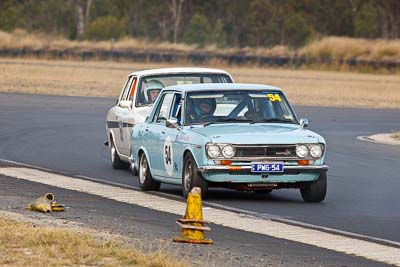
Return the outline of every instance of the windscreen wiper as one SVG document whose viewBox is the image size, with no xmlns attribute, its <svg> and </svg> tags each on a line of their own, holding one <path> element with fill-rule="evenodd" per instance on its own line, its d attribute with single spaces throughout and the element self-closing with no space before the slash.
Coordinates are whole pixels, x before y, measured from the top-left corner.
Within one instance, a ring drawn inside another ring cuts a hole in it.
<svg viewBox="0 0 400 267">
<path fill-rule="evenodd" d="M 291 119 L 287 119 L 273 118 L 269 118 L 267 119 L 263 119 L 255 121 L 252 122 L 255 123 L 263 123 L 274 122 L 289 123 L 293 123 L 295 122 Z"/>
<path fill-rule="evenodd" d="M 231 118 L 223 118 L 219 119 L 216 119 L 218 120 L 208 122 L 204 124 L 204 128 L 205 127 L 209 125 L 221 122 L 230 122 L 247 123 L 253 123 L 254 121 L 249 119 L 245 119 Z"/>
</svg>

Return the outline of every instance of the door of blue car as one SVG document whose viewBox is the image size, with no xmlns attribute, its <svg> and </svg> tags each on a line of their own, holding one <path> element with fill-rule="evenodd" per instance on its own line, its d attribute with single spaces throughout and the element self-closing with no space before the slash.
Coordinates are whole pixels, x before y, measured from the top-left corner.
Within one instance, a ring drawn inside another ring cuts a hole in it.
<svg viewBox="0 0 400 267">
<path fill-rule="evenodd" d="M 149 162 L 150 160 L 151 171 L 153 176 L 162 176 L 161 171 L 163 170 L 164 162 L 163 157 L 162 159 L 164 142 L 166 130 L 166 121 L 169 115 L 171 105 L 174 95 L 173 93 L 169 93 L 167 92 L 161 96 L 161 98 L 156 107 L 156 111 L 151 121 L 148 125 L 148 131 L 146 143 L 146 148 L 148 152 Z"/>
<path fill-rule="evenodd" d="M 161 100 L 156 108 L 152 122 L 149 126 L 149 136 L 147 148 L 148 150 L 150 160 L 152 175 L 160 179 L 173 179 L 180 178 L 180 173 L 177 173 L 178 167 L 175 159 L 176 155 L 177 143 L 179 132 L 178 128 L 180 117 L 180 106 L 181 95 L 173 92 L 167 92 L 161 96 Z M 167 120 L 171 120 L 172 118 L 176 123 L 174 127 L 167 127 Z"/>
<path fill-rule="evenodd" d="M 160 174 L 162 176 L 170 182 L 175 182 L 179 183 L 181 179 L 181 158 L 183 154 L 182 147 L 179 136 L 181 135 L 182 128 L 180 128 L 181 114 L 181 109 L 182 105 L 181 103 L 182 97 L 180 93 L 175 93 L 171 106 L 169 114 L 167 118 L 168 122 L 165 123 L 165 127 L 163 129 L 161 137 L 163 141 L 163 147 L 162 149 L 163 157 L 162 161 L 164 166 L 161 165 Z"/>
</svg>

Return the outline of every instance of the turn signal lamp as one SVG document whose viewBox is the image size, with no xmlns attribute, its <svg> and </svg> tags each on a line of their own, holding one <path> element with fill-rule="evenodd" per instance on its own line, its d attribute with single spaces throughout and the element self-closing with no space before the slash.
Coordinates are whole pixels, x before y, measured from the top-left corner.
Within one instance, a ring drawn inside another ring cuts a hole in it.
<svg viewBox="0 0 400 267">
<path fill-rule="evenodd" d="M 298 160 L 298 165 L 305 166 L 309 165 L 309 160 Z"/>
<path fill-rule="evenodd" d="M 221 165 L 231 165 L 232 163 L 232 161 L 230 160 L 221 160 Z"/>
<path fill-rule="evenodd" d="M 227 168 L 231 171 L 240 171 L 241 170 L 241 166 L 230 166 Z"/>
</svg>

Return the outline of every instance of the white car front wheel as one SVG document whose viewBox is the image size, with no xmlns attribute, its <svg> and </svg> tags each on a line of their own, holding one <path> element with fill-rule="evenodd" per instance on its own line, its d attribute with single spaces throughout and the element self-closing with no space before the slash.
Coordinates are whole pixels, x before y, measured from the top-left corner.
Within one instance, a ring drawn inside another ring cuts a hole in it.
<svg viewBox="0 0 400 267">
<path fill-rule="evenodd" d="M 110 144 L 110 154 L 112 167 L 115 169 L 125 169 L 127 168 L 129 164 L 125 162 L 122 161 L 119 156 L 114 143 L 113 139 L 111 137 Z"/>
</svg>

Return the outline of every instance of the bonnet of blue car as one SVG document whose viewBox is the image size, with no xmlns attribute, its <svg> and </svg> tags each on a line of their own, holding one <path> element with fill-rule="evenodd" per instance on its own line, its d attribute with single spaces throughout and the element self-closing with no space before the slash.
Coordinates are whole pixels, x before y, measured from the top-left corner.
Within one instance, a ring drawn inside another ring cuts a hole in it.
<svg viewBox="0 0 400 267">
<path fill-rule="evenodd" d="M 325 140 L 319 135 L 296 124 L 281 124 L 277 123 L 271 124 L 238 124 L 231 123 L 227 124 L 214 124 L 206 126 L 201 126 L 191 127 L 187 130 L 209 137 L 213 142 L 218 143 L 250 144 L 286 144 L 309 143 L 325 143 Z"/>
</svg>

